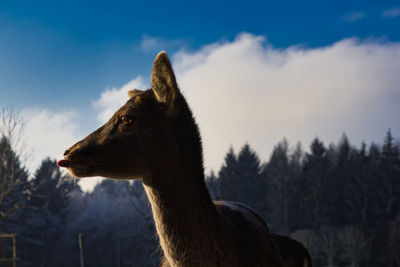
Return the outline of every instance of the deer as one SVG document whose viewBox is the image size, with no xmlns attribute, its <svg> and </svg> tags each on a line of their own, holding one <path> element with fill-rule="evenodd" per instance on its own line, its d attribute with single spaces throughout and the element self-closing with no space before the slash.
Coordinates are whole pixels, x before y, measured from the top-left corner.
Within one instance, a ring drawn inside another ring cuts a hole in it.
<svg viewBox="0 0 400 267">
<path fill-rule="evenodd" d="M 150 202 L 157 234 L 163 254 L 160 265 L 164 267 L 218 267 L 264 266 L 269 267 L 294 266 L 311 266 L 311 261 L 307 251 L 301 244 L 287 237 L 271 234 L 266 224 L 259 214 L 243 204 L 223 201 L 213 201 L 208 191 L 205 181 L 201 139 L 198 127 L 189 106 L 179 88 L 167 53 L 163 51 L 155 58 L 151 75 L 151 88 L 147 90 L 129 90 L 129 100 L 105 124 L 82 140 L 78 142 L 64 152 L 64 159 L 58 161 L 58 166 L 66 168 L 73 177 L 84 177 L 101 176 L 114 179 L 140 179 Z"/>
</svg>

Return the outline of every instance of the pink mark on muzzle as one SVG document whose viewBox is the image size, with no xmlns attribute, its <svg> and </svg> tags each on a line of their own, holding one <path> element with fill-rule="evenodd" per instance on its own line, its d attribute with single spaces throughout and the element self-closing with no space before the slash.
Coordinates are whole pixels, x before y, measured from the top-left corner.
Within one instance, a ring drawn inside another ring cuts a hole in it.
<svg viewBox="0 0 400 267">
<path fill-rule="evenodd" d="M 69 161 L 67 160 L 59 160 L 57 163 L 57 164 L 59 167 L 63 167 L 68 168 L 69 164 Z"/>
</svg>

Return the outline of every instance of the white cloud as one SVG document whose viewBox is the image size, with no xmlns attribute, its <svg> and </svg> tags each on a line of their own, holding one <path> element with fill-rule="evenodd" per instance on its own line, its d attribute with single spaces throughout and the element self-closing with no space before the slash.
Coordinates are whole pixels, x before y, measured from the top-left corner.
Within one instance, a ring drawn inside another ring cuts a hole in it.
<svg viewBox="0 0 400 267">
<path fill-rule="evenodd" d="M 68 111 L 55 113 L 46 109 L 32 108 L 22 110 L 21 114 L 26 121 L 25 130 L 25 137 L 26 143 L 30 145 L 33 152 L 32 162 L 29 164 L 29 168 L 32 172 L 38 168 L 42 160 L 47 157 L 58 159 L 60 159 L 65 149 L 70 146 L 78 140 L 78 126 L 76 122 L 75 124 L 76 114 L 74 111 Z"/>
<path fill-rule="evenodd" d="M 360 20 L 365 17 L 365 14 L 362 12 L 351 12 L 353 13 L 349 13 L 344 16 L 343 20 L 347 22 L 355 22 Z"/>
<path fill-rule="evenodd" d="M 30 171 L 32 175 L 39 166 L 44 158 L 48 157 L 55 159 L 61 159 L 65 150 L 72 145 L 86 136 L 88 132 L 82 132 L 79 123 L 79 111 L 75 110 L 71 110 L 62 112 L 54 112 L 47 109 L 33 108 L 21 110 L 22 116 L 26 122 L 25 129 L 25 142 L 30 145 L 29 150 L 32 150 L 32 156 L 30 161 L 26 162 L 26 166 Z M 145 89 L 146 86 L 141 77 L 137 77 L 136 79 L 132 80 L 120 88 L 107 89 L 101 93 L 100 98 L 92 102 L 92 106 L 98 112 L 97 121 L 102 124 L 108 120 L 114 112 L 128 100 L 128 90 L 133 89 Z M 90 190 L 103 178 L 97 177 L 92 177 L 87 179 L 79 179 L 79 183 L 83 190 Z"/>
<path fill-rule="evenodd" d="M 236 151 L 246 142 L 256 149 L 263 160 L 267 159 L 275 144 L 286 136 L 293 145 L 299 140 L 307 147 L 315 136 L 321 137 L 327 143 L 339 140 L 342 133 L 346 132 L 353 143 L 358 144 L 363 140 L 370 141 L 380 141 L 388 127 L 392 127 L 393 133 L 399 133 L 400 95 L 400 44 L 361 42 L 355 39 L 347 39 L 326 47 L 311 49 L 296 47 L 290 47 L 286 49 L 275 49 L 265 44 L 265 38 L 248 34 L 240 34 L 234 42 L 217 44 L 193 53 L 181 52 L 175 55 L 173 65 L 177 73 L 178 83 L 187 98 L 201 129 L 205 151 L 205 165 L 216 170 L 221 166 L 225 154 L 232 143 Z"/>
<path fill-rule="evenodd" d="M 138 48 L 143 51 L 146 52 L 152 52 L 157 51 L 164 50 L 175 47 L 180 47 L 184 46 L 185 42 L 184 41 L 179 39 L 171 40 L 167 40 L 163 38 L 159 37 L 151 36 L 147 35 L 143 35 L 142 37 Z"/>
<path fill-rule="evenodd" d="M 148 35 L 143 35 L 142 38 L 140 45 L 140 48 L 145 51 L 152 51 L 159 48 L 161 40 L 159 38 L 147 36 Z"/>
<path fill-rule="evenodd" d="M 58 160 L 62 158 L 65 150 L 84 137 L 83 133 L 80 132 L 78 123 L 76 123 L 78 116 L 76 111 L 53 112 L 47 109 L 31 108 L 22 110 L 21 114 L 26 122 L 25 129 L 25 134 L 24 141 L 29 145 L 28 150 L 32 150 L 31 156 L 26 165 L 32 175 L 40 165 L 43 159 L 49 157 Z M 103 178 L 91 178 L 87 179 L 79 179 L 79 183 L 83 190 L 90 190 Z"/>
<path fill-rule="evenodd" d="M 266 43 L 265 37 L 248 34 L 240 34 L 233 42 L 221 42 L 205 46 L 201 49 L 192 53 L 182 51 L 172 55 L 173 66 L 176 72 L 179 85 L 191 106 L 202 133 L 206 168 L 218 170 L 230 145 L 234 145 L 236 152 L 246 141 L 256 150 L 263 160 L 267 160 L 274 146 L 285 136 L 292 145 L 300 140 L 306 148 L 315 136 L 321 137 L 326 143 L 336 142 L 345 131 L 353 144 L 358 144 L 362 141 L 381 141 L 387 128 L 391 127 L 394 134 L 399 136 L 400 92 L 400 43 L 369 42 L 361 42 L 355 39 L 347 39 L 326 47 L 317 48 L 291 47 L 284 49 L 276 49 Z M 40 109 L 25 109 L 21 113 L 26 120 L 27 144 L 34 144 L 33 171 L 43 158 L 49 156 L 59 159 L 65 149 L 84 137 L 88 132 L 81 133 L 79 125 L 79 111 L 54 112 Z M 144 81 L 140 76 L 119 88 L 105 89 L 92 105 L 98 114 L 98 123 L 104 123 L 128 99 L 127 91 L 134 88 L 144 89 L 149 87 L 148 81 Z M 99 180 L 95 178 L 87 178 L 79 181 L 84 190 L 90 190 Z"/>
<path fill-rule="evenodd" d="M 400 7 L 396 7 L 396 8 L 387 9 L 382 11 L 381 16 L 384 18 L 394 18 L 400 16 Z"/>
<path fill-rule="evenodd" d="M 107 89 L 101 93 L 101 95 L 99 99 L 92 101 L 92 105 L 98 113 L 97 120 L 102 124 L 106 122 L 128 99 L 128 91 L 134 89 L 144 90 L 149 87 L 143 80 L 142 76 L 139 76 L 121 87 L 122 88 L 115 88 Z"/>
</svg>

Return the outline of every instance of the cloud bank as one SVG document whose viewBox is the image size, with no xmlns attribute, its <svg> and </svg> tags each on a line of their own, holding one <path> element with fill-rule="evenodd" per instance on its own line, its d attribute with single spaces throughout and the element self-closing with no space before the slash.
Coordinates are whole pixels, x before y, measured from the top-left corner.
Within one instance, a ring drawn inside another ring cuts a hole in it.
<svg viewBox="0 0 400 267">
<path fill-rule="evenodd" d="M 337 141 L 344 132 L 356 144 L 362 141 L 381 141 L 387 128 L 391 127 L 395 134 L 399 134 L 400 93 L 400 43 L 385 43 L 363 42 L 356 39 L 347 39 L 326 47 L 316 48 L 307 48 L 295 46 L 284 49 L 275 49 L 266 42 L 264 37 L 241 33 L 233 42 L 217 43 L 194 52 L 182 52 L 175 54 L 173 64 L 177 72 L 177 79 L 193 110 L 201 129 L 205 151 L 205 166 L 218 170 L 230 145 L 237 150 L 247 141 L 254 148 L 264 160 L 268 159 L 274 145 L 285 137 L 293 144 L 300 140 L 306 148 L 316 135 L 328 143 Z"/>
<path fill-rule="evenodd" d="M 32 108 L 21 110 L 21 114 L 26 122 L 25 129 L 25 135 L 24 139 L 29 146 L 28 149 L 33 151 L 32 161 L 27 163 L 27 168 L 33 173 L 40 165 L 42 160 L 47 157 L 56 158 L 60 159 L 64 150 L 76 142 L 79 136 L 77 123 L 75 121 L 77 114 L 74 110 L 54 113 L 46 109 Z"/>
<path fill-rule="evenodd" d="M 318 136 L 326 143 L 337 142 L 343 133 L 347 134 L 353 144 L 382 140 L 386 130 L 390 127 L 395 136 L 399 136 L 400 130 L 399 116 L 400 110 L 400 44 L 346 39 L 327 47 L 311 48 L 295 46 L 284 49 L 276 49 L 266 42 L 266 37 L 243 33 L 231 42 L 219 42 L 205 46 L 194 52 L 181 51 L 171 56 L 178 82 L 193 111 L 201 130 L 204 147 L 205 165 L 207 169 L 219 170 L 225 155 L 231 145 L 237 151 L 247 142 L 256 150 L 263 160 L 267 160 L 274 146 L 285 136 L 293 146 L 298 140 L 307 148 L 314 137 Z M 59 159 L 64 149 L 83 137 L 75 120 L 80 114 L 78 110 L 55 113 L 48 110 L 28 109 L 21 112 L 28 122 L 26 130 L 29 134 L 27 142 L 35 145 L 33 165 L 37 166 L 44 157 L 49 156 Z M 98 114 L 94 119 L 103 124 L 128 99 L 127 91 L 134 88 L 144 89 L 149 87 L 149 81 L 144 81 L 143 77 L 137 77 L 120 88 L 105 89 L 91 104 Z M 89 190 L 98 180 L 92 178 L 79 180 L 84 190 Z"/>
<path fill-rule="evenodd" d="M 65 150 L 83 138 L 87 133 L 82 132 L 77 122 L 79 112 L 73 110 L 58 112 L 54 112 L 47 109 L 35 108 L 21 110 L 21 114 L 26 122 L 24 130 L 25 133 L 24 140 L 28 146 L 28 151 L 32 151 L 31 156 L 25 164 L 31 175 L 34 175 L 35 171 L 40 167 L 42 160 L 48 157 L 58 160 L 62 158 Z M 83 190 L 90 191 L 103 178 L 97 177 L 93 177 L 86 179 L 78 179 L 79 183 Z"/>
<path fill-rule="evenodd" d="M 185 41 L 181 39 L 167 40 L 163 38 L 152 36 L 151 36 L 144 34 L 141 39 L 140 44 L 136 47 L 139 49 L 144 52 L 157 52 L 161 50 L 164 50 L 172 48 L 185 46 Z"/>
<path fill-rule="evenodd" d="M 47 157 L 54 159 L 61 159 L 65 150 L 84 137 L 88 133 L 80 131 L 82 127 L 78 124 L 80 114 L 79 110 L 71 110 L 59 112 L 50 111 L 49 109 L 37 108 L 28 108 L 21 111 L 21 116 L 26 120 L 24 141 L 29 145 L 28 150 L 32 150 L 32 158 L 25 163 L 31 174 L 35 172 L 40 165 L 43 159 Z M 97 112 L 97 118 L 93 118 L 99 125 L 105 123 L 117 109 L 123 105 L 128 99 L 128 90 L 133 89 L 144 89 L 148 87 L 143 81 L 142 77 L 137 77 L 120 88 L 105 89 L 100 95 L 98 99 L 92 101 L 92 106 Z M 91 190 L 102 178 L 96 178 L 80 179 L 79 183 L 84 190 Z"/>
</svg>

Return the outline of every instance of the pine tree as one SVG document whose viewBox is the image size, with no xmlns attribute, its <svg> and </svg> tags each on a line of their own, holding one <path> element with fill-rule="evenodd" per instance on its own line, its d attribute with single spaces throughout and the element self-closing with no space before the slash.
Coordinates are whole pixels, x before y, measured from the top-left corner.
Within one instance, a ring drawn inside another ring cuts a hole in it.
<svg viewBox="0 0 400 267">
<path fill-rule="evenodd" d="M 21 263 L 22 265 L 47 266 L 59 266 L 63 259 L 63 251 L 61 244 L 66 223 L 69 194 L 75 189 L 75 185 L 72 180 L 61 173 L 59 168 L 54 160 L 45 159 L 36 172 L 30 184 L 29 198 L 25 212 L 25 230 L 22 234 L 25 239 L 25 249 L 23 252 L 23 257 L 30 260 Z"/>
<path fill-rule="evenodd" d="M 221 193 L 221 198 L 224 200 L 241 202 L 261 213 L 265 206 L 266 187 L 265 182 L 260 174 L 261 168 L 259 159 L 255 152 L 254 152 L 247 143 L 240 151 L 238 156 L 235 155 L 232 148 L 229 151 L 225 158 L 225 163 L 220 171 L 218 180 L 219 184 L 219 190 Z"/>
<path fill-rule="evenodd" d="M 210 174 L 210 175 L 206 177 L 205 181 L 206 181 L 207 186 L 211 196 L 214 199 L 220 199 L 220 195 L 217 183 L 217 178 L 214 172 L 212 170 Z"/>
<path fill-rule="evenodd" d="M 382 159 L 380 171 L 382 187 L 384 195 L 386 202 L 384 206 L 385 214 L 384 216 L 390 221 L 394 220 L 396 216 L 400 213 L 400 165 L 399 148 L 395 145 L 395 141 L 393 137 L 390 128 L 387 132 L 382 148 Z"/>
<path fill-rule="evenodd" d="M 0 233 L 14 233 L 18 234 L 23 232 L 23 226 L 19 223 L 22 217 L 24 216 L 23 209 L 25 205 L 27 197 L 28 179 L 28 173 L 22 165 L 16 152 L 14 151 L 9 139 L 5 136 L 0 136 Z M 0 258 L 6 255 L 11 255 L 12 247 L 8 246 L 0 241 Z"/>
<path fill-rule="evenodd" d="M 297 177 L 301 174 L 304 158 L 304 152 L 302 146 L 303 145 L 299 142 L 298 142 L 294 150 L 290 156 L 290 162 L 289 162 L 291 174 L 293 177 Z"/>
<path fill-rule="evenodd" d="M 231 146 L 225 158 L 224 163 L 219 172 L 218 177 L 218 186 L 220 194 L 220 199 L 225 200 L 235 200 L 237 197 L 239 189 L 240 179 L 238 175 L 238 165 L 236 156 L 232 147 Z"/>
<path fill-rule="evenodd" d="M 346 207 L 349 203 L 348 200 L 352 193 L 350 188 L 352 179 L 354 178 L 355 173 L 353 163 L 353 158 L 355 153 L 355 149 L 351 147 L 350 143 L 346 135 L 343 135 L 336 150 L 333 153 L 337 154 L 337 160 L 336 164 L 331 164 L 328 177 L 327 185 L 330 189 L 327 193 L 329 220 L 332 226 L 343 226 L 350 223 L 351 219 L 348 215 Z"/>
<path fill-rule="evenodd" d="M 399 158 L 399 148 L 396 146 L 394 138 L 391 132 L 391 129 L 389 129 L 386 134 L 382 148 L 382 158 L 385 163 L 394 164 L 392 165 L 398 164 Z"/>
<path fill-rule="evenodd" d="M 368 212 L 370 201 L 369 201 L 372 188 L 371 182 L 373 178 L 370 171 L 370 162 L 367 153 L 366 143 L 362 142 L 360 150 L 355 151 L 354 159 L 350 167 L 352 170 L 352 174 L 347 181 L 345 189 L 343 187 L 345 206 L 343 212 L 344 216 L 347 220 L 348 224 L 356 226 L 367 234 L 369 221 L 368 216 Z"/>
<path fill-rule="evenodd" d="M 290 170 L 289 153 L 288 141 L 285 139 L 275 147 L 268 163 L 263 172 L 265 176 L 267 184 L 267 197 L 268 216 L 271 230 L 285 235 L 289 234 L 289 212 L 293 191 L 293 180 L 292 173 L 295 172 Z"/>
<path fill-rule="evenodd" d="M 22 167 L 18 156 L 12 147 L 8 139 L 4 136 L 0 138 L 0 223 L 2 223 L 9 218 L 10 215 L 24 206 L 27 197 L 26 192 L 28 181 L 28 172 Z M 0 231 L 8 231 L 5 229 L 0 229 Z"/>
<path fill-rule="evenodd" d="M 328 180 L 329 162 L 327 156 L 327 151 L 323 143 L 316 137 L 311 144 L 310 149 L 310 153 L 306 153 L 302 174 L 296 182 L 296 191 L 295 196 L 298 200 L 295 204 L 295 218 L 299 223 L 299 227 L 312 228 L 317 229 L 324 225 L 327 225 L 329 220 L 328 207 L 328 195 L 330 190 Z"/>
</svg>

